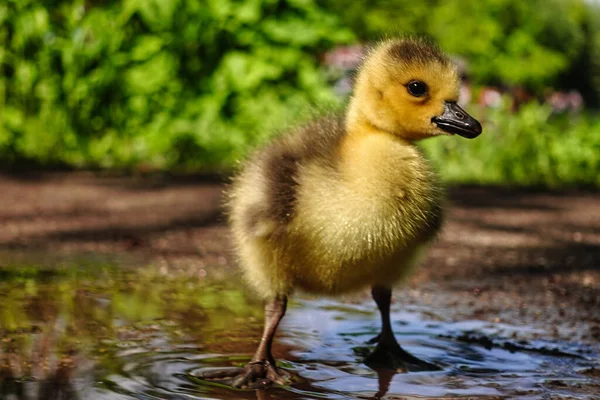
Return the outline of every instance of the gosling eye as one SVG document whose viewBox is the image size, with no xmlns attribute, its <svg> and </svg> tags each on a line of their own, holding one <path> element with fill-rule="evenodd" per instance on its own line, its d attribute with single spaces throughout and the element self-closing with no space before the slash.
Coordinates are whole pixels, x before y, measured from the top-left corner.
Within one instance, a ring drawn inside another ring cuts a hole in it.
<svg viewBox="0 0 600 400">
<path fill-rule="evenodd" d="M 410 82 L 406 85 L 408 92 L 412 95 L 416 97 L 421 97 L 427 94 L 428 92 L 428 86 L 423 82 L 415 80 Z"/>
</svg>

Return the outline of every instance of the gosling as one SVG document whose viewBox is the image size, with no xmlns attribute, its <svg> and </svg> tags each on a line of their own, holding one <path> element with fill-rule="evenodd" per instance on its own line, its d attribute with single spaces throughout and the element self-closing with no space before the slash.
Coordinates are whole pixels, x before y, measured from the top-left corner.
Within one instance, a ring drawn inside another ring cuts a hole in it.
<svg viewBox="0 0 600 400">
<path fill-rule="evenodd" d="M 234 242 L 241 267 L 250 286 L 266 301 L 264 330 L 260 344 L 250 363 L 230 381 L 233 386 L 242 387 L 268 383 L 285 384 L 288 375 L 276 366 L 271 350 L 276 329 L 285 312 L 288 297 L 296 290 L 326 295 L 338 295 L 369 287 L 381 314 L 382 326 L 374 352 L 367 357 L 366 364 L 425 370 L 437 367 L 413 356 L 402 349 L 394 337 L 389 316 L 392 288 L 413 271 L 420 256 L 439 230 L 443 221 L 444 193 L 437 176 L 414 142 L 428 137 L 457 134 L 467 138 L 475 138 L 483 131 L 480 123 L 457 105 L 459 90 L 459 79 L 455 65 L 437 46 L 423 39 L 403 38 L 383 41 L 369 53 L 359 71 L 353 95 L 344 116 L 329 117 L 310 123 L 275 141 L 254 155 L 234 180 L 229 193 L 229 213 Z"/>
</svg>

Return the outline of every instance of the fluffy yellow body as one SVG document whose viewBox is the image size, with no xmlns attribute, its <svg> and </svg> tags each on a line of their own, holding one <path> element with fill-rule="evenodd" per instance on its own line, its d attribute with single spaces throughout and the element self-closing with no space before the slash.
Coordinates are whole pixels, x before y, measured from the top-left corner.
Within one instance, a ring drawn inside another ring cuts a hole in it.
<svg viewBox="0 0 600 400">
<path fill-rule="evenodd" d="M 365 128 L 359 131 L 347 133 L 334 153 L 339 160 L 336 168 L 318 158 L 300 165 L 294 178 L 296 187 L 293 217 L 284 225 L 267 215 L 257 221 L 250 229 L 246 224 L 246 215 L 253 209 L 269 202 L 269 183 L 265 178 L 267 165 L 251 161 L 233 185 L 231 193 L 231 222 L 235 244 L 246 279 L 259 295 L 266 298 L 281 294 L 289 294 L 296 288 L 311 292 L 333 295 L 353 291 L 376 284 L 388 287 L 406 277 L 413 269 L 423 248 L 432 239 L 440 225 L 443 196 L 437 178 L 420 152 L 414 145 L 393 135 L 381 132 L 365 132 Z"/>
</svg>

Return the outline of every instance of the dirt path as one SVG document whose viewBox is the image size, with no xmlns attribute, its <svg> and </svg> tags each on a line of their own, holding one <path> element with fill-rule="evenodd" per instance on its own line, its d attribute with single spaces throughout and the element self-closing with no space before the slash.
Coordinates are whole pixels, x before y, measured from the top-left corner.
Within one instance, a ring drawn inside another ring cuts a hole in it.
<svg viewBox="0 0 600 400">
<path fill-rule="evenodd" d="M 474 319 L 535 325 L 555 337 L 600 345 L 600 193 L 555 193 L 488 188 L 456 188 L 451 193 L 452 204 L 447 223 L 439 240 L 432 248 L 418 273 L 412 278 L 404 292 L 398 292 L 397 299 L 409 303 L 426 303 L 440 309 L 449 318 Z M 0 266 L 12 258 L 38 255 L 46 260 L 85 253 L 135 261 L 143 260 L 155 263 L 168 272 L 173 271 L 198 276 L 229 273 L 235 269 L 229 252 L 227 229 L 220 211 L 222 184 L 190 179 L 165 179 L 100 177 L 89 174 L 53 174 L 37 176 L 0 176 L 0 256 Z"/>
</svg>

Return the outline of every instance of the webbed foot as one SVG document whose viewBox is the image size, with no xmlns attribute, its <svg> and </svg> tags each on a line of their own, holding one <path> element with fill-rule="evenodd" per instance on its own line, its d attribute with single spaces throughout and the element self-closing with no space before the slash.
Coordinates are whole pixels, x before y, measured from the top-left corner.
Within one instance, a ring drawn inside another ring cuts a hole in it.
<svg viewBox="0 0 600 400">
<path fill-rule="evenodd" d="M 231 380 L 231 386 L 238 388 L 262 388 L 274 384 L 285 385 L 291 376 L 288 373 L 278 368 L 273 364 L 267 361 L 263 361 L 261 362 L 252 362 L 247 365 L 242 372 Z"/>
<path fill-rule="evenodd" d="M 407 352 L 397 343 L 385 343 L 379 342 L 374 350 L 365 358 L 364 363 L 371 368 L 376 369 L 391 369 L 399 372 L 416 371 L 437 371 L 443 369 L 432 363 L 420 359 Z"/>
<path fill-rule="evenodd" d="M 377 305 L 381 315 L 382 323 L 381 333 L 367 342 L 370 344 L 378 343 L 376 347 L 365 359 L 365 364 L 371 368 L 376 369 L 383 369 L 394 370 L 398 372 L 415 371 L 431 371 L 442 370 L 439 366 L 419 359 L 404 350 L 395 339 L 390 320 L 391 289 L 383 286 L 373 286 L 371 293 Z"/>
<path fill-rule="evenodd" d="M 232 367 L 218 368 L 212 368 L 201 371 L 194 375 L 200 379 L 213 380 L 217 380 L 227 385 L 237 388 L 244 388 L 255 389 L 264 388 L 273 384 L 284 385 L 288 382 L 290 375 L 286 372 L 278 368 L 268 361 L 260 361 L 256 362 L 251 362 L 243 368 Z"/>
</svg>

